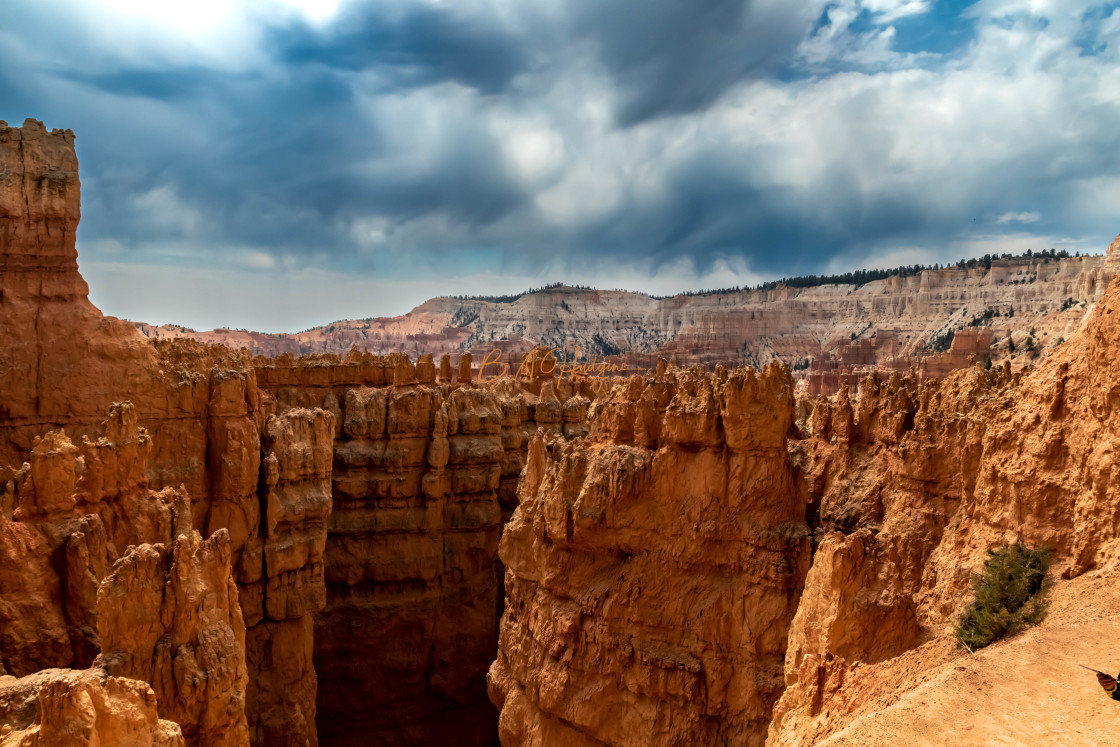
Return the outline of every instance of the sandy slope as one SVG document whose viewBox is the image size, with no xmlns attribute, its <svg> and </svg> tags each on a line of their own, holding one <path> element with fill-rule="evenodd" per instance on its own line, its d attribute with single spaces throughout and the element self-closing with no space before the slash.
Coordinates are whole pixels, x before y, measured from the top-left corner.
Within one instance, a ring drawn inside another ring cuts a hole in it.
<svg viewBox="0 0 1120 747">
<path fill-rule="evenodd" d="M 828 747 L 878 745 L 1120 745 L 1120 702 L 1107 698 L 1091 673 L 1077 667 L 1079 662 L 1115 673 L 1120 670 L 1120 571 L 1097 571 L 1056 585 L 1050 614 L 1038 628 L 970 655 L 953 655 L 947 638 L 938 639 L 889 663 L 899 679 L 908 679 L 906 670 L 921 666 L 920 659 L 952 657 L 909 682 L 894 704 L 859 717 L 842 731 L 819 743 Z M 891 674 L 884 670 L 878 691 L 866 693 L 871 700 L 891 700 L 900 694 L 885 692 L 881 685 Z"/>
</svg>

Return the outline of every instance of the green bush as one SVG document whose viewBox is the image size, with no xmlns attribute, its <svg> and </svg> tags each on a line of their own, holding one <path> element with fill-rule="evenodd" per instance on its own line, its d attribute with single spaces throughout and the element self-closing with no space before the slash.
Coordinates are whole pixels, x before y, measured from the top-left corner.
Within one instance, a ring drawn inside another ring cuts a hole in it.
<svg viewBox="0 0 1120 747">
<path fill-rule="evenodd" d="M 966 609 L 954 630 L 958 641 L 972 652 L 1002 638 L 1016 634 L 1029 626 L 1039 623 L 1045 616 L 1048 605 L 1050 553 L 1049 549 L 1029 549 L 1020 538 L 1014 544 L 988 551 L 982 574 L 973 574 L 972 585 L 976 600 Z"/>
</svg>

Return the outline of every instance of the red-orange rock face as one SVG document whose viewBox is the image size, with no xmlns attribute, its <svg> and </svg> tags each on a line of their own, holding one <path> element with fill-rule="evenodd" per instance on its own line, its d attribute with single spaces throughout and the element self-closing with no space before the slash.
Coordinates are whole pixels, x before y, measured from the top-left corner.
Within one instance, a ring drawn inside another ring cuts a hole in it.
<svg viewBox="0 0 1120 747">
<path fill-rule="evenodd" d="M 43 124 L 29 119 L 22 128 L 0 127 L 0 328 L 5 332 L 0 338 L 0 392 L 0 418 L 5 426 L 0 437 L 0 463 L 11 463 L 30 449 L 32 437 L 42 434 L 44 425 L 70 424 L 74 433 L 95 427 L 113 403 L 132 390 L 152 390 L 156 355 L 128 323 L 104 317 L 87 301 L 88 288 L 78 272 L 75 235 L 80 213 L 78 168 L 72 131 L 47 131 Z"/>
<path fill-rule="evenodd" d="M 817 528 L 818 545 L 790 631 L 786 664 L 786 689 L 774 712 L 770 744 L 810 744 L 828 735 L 843 719 L 839 689 L 854 676 L 852 667 L 887 660 L 911 649 L 945 624 L 947 617 L 929 603 L 929 588 L 937 576 L 937 552 L 961 505 L 972 499 L 982 455 L 984 435 L 992 417 L 1008 403 L 1019 377 L 1002 368 L 986 371 L 974 365 L 943 382 L 935 380 L 919 385 L 915 376 L 894 374 L 885 384 L 873 375 L 863 382 L 859 399 L 853 404 L 846 386 L 831 400 L 819 396 L 805 425 L 810 438 L 791 444 L 801 487 Z"/>
<path fill-rule="evenodd" d="M 632 380 L 592 406 L 590 440 L 563 441 L 549 436 L 534 438 L 519 493 L 520 504 L 502 537 L 500 556 L 507 566 L 506 593 L 498 656 L 488 675 L 492 700 L 501 708 L 500 733 L 503 744 L 763 744 L 772 705 L 780 693 L 785 637 L 808 565 L 809 551 L 803 504 L 794 488 L 785 440 L 793 418 L 793 385 L 787 370 L 774 366 L 759 374 L 741 369 L 732 374 L 670 371 L 662 377 Z"/>
<path fill-rule="evenodd" d="M 0 127 L 0 330 L 0 466 L 0 496 L 0 664 L 9 674 L 28 675 L 45 667 L 90 666 L 97 656 L 139 645 L 140 629 L 157 630 L 124 610 L 121 617 L 101 609 L 97 598 L 125 558 L 146 573 L 130 578 L 122 594 L 137 598 L 142 587 L 153 593 L 151 612 L 167 627 L 158 645 L 177 649 L 133 652 L 121 673 L 150 681 L 160 701 L 160 715 L 179 721 L 188 743 L 242 744 L 281 732 L 299 744 L 314 744 L 314 674 L 311 668 L 310 613 L 323 605 L 322 558 L 329 508 L 333 414 L 322 411 L 273 415 L 264 408 L 247 356 L 192 342 L 153 346 L 127 324 L 102 316 L 86 299 L 86 287 L 77 270 L 74 234 L 79 215 L 79 188 L 72 132 L 53 131 L 30 119 L 23 128 Z M 196 551 L 179 550 L 178 534 L 192 526 L 208 535 L 222 536 L 221 548 L 199 550 L 221 568 L 189 560 Z M 210 582 L 214 587 L 204 603 L 235 634 L 218 639 L 216 620 L 177 617 Z M 162 580 L 169 564 L 186 583 L 187 568 L 200 575 L 179 608 L 155 604 L 179 587 Z M 285 642 L 300 641 L 290 658 L 307 666 L 273 666 L 272 634 Z M 167 656 L 176 660 L 180 676 L 210 682 L 189 687 L 167 674 Z M 252 685 L 246 694 L 245 624 L 250 625 Z M 265 481 L 261 464 L 274 468 Z M 231 597 L 226 580 L 239 585 Z"/>
<path fill-rule="evenodd" d="M 505 382 L 481 389 L 466 382 L 473 374 L 469 363 L 453 384 L 450 361 L 440 361 L 441 383 L 432 357 L 321 356 L 303 361 L 261 359 L 188 340 L 150 343 L 129 326 L 104 317 L 88 302 L 73 251 L 79 191 L 72 133 L 50 132 L 31 121 L 23 129 L 3 128 L 3 212 L 0 323 L 17 332 L 0 339 L 0 352 L 17 365 L 4 368 L 0 399 L 0 463 L 18 465 L 0 470 L 0 662 L 13 675 L 31 674 L 45 667 L 87 666 L 128 644 L 132 618 L 100 619 L 97 596 L 123 555 L 152 572 L 123 586 L 157 589 L 157 569 L 167 569 L 176 520 L 223 539 L 222 552 L 236 585 L 237 645 L 206 649 L 215 639 L 204 620 L 200 629 L 160 634 L 214 670 L 214 686 L 186 696 L 164 679 L 160 652 L 141 650 L 121 673 L 151 681 L 165 717 L 176 719 L 189 743 L 217 739 L 214 708 L 224 713 L 236 699 L 245 727 L 222 739 L 272 745 L 315 745 L 320 731 L 335 743 L 376 738 L 386 744 L 445 739 L 467 744 L 490 744 L 497 717 L 485 694 L 485 673 L 496 647 L 500 584 L 495 557 L 501 522 L 511 511 L 529 437 L 537 428 L 578 435 L 593 391 L 570 382 Z"/>
<path fill-rule="evenodd" d="M 45 744 L 97 744 L 122 729 L 128 744 L 140 744 L 138 733 L 163 734 L 146 714 L 149 682 L 154 692 L 149 702 L 189 745 L 248 745 L 245 711 L 245 634 L 231 563 L 229 534 L 223 529 L 205 542 L 191 526 L 189 500 L 182 490 L 152 491 L 146 487 L 144 472 L 151 443 L 129 404 L 114 408 L 100 438 L 75 446 L 62 431 L 52 432 L 38 440 L 23 468 L 0 470 L 0 482 L 5 482 L 5 510 L 0 513 L 0 661 L 8 674 L 29 677 L 50 667 L 91 666 L 102 674 L 35 680 L 28 696 L 38 697 L 37 728 L 19 737 Z M 78 742 L 51 741 L 62 717 L 92 723 Z"/>
<path fill-rule="evenodd" d="M 0 705 L 4 706 L 0 722 L 0 747 L 100 747 L 107 744 L 116 747 L 185 747 L 179 724 L 158 718 L 155 693 L 146 682 L 109 676 L 99 669 L 74 671 L 70 670 L 48 669 L 22 678 L 0 676 Z"/>
<path fill-rule="evenodd" d="M 588 401 L 571 382 L 528 382 L 524 387 L 510 380 L 486 389 L 437 381 L 433 359 L 423 356 L 414 364 L 405 356 L 376 357 L 353 352 L 343 362 L 336 358 L 257 360 L 258 385 L 281 415 L 317 408 L 335 413 L 331 504 L 323 559 L 327 606 L 314 615 L 315 670 L 318 681 L 318 734 L 322 744 L 351 744 L 365 740 L 387 745 L 425 743 L 492 744 L 496 715 L 486 696 L 485 673 L 496 647 L 500 586 L 495 559 L 504 506 L 511 510 L 530 434 L 538 430 L 579 432 Z"/>
<path fill-rule="evenodd" d="M 248 679 L 245 664 L 245 630 L 232 573 L 228 532 L 222 529 L 205 542 L 195 530 L 184 529 L 167 544 L 135 546 L 117 561 L 98 589 L 98 630 L 103 648 L 98 662 L 109 674 L 152 683 L 161 716 L 178 723 L 188 744 L 228 747 L 248 744 L 248 729 L 245 717 L 245 690 Z"/>
<path fill-rule="evenodd" d="M 912 378 L 893 377 L 887 385 L 868 379 L 855 409 L 844 391 L 833 401 L 818 399 L 811 415 L 813 436 L 795 449 L 809 503 L 819 507 L 822 536 L 790 633 L 785 689 L 770 727 L 771 745 L 811 744 L 837 733 L 867 710 L 865 702 L 890 702 L 900 672 L 912 679 L 953 656 L 951 646 L 918 654 L 896 671 L 874 665 L 946 634 L 968 599 L 969 574 L 980 567 L 988 549 L 1021 536 L 1031 546 L 1050 546 L 1057 574 L 1066 579 L 1096 569 L 1113 567 L 1118 559 L 1120 500 L 1116 494 L 1111 454 L 1118 425 L 1111 400 L 1118 374 L 1113 353 L 1120 341 L 1120 326 L 1114 320 L 1120 299 L 1120 286 L 1112 285 L 1076 334 L 1031 372 L 1011 375 L 1009 367 L 986 372 L 977 365 L 918 387 Z"/>
</svg>

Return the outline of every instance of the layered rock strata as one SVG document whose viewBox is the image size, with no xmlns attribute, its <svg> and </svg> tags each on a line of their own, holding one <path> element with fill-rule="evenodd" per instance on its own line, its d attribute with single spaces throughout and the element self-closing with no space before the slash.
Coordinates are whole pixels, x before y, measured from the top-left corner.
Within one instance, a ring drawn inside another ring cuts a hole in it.
<svg viewBox="0 0 1120 747">
<path fill-rule="evenodd" d="M 329 356 L 251 360 L 247 353 L 189 340 L 148 342 L 127 324 L 103 316 L 90 303 L 76 263 L 74 233 L 79 217 L 79 189 L 72 134 L 29 121 L 23 128 L 0 127 L 0 328 L 13 331 L 0 340 L 0 416 L 0 456 L 2 508 L 0 527 L 0 661 L 11 675 L 28 675 L 47 667 L 88 667 L 104 652 L 96 605 L 97 589 L 130 545 L 171 543 L 171 503 L 185 508 L 188 523 L 207 537 L 223 529 L 244 628 L 245 716 L 250 742 L 273 745 L 316 745 L 318 721 L 335 742 L 377 736 L 389 743 L 452 736 L 464 744 L 488 744 L 497 718 L 485 695 L 484 675 L 496 645 L 501 589 L 495 556 L 499 526 L 511 511 L 529 437 L 538 428 L 579 435 L 592 392 L 586 382 L 506 380 L 480 389 L 469 361 L 456 378 L 447 358 L 437 368 L 431 357 Z M 204 711 L 177 710 L 188 742 L 204 731 Z M 126 670 L 129 676 L 156 677 L 154 665 Z"/>
<path fill-rule="evenodd" d="M 791 366 L 813 393 L 834 394 L 845 379 L 854 390 L 859 379 L 875 368 L 904 371 L 913 365 L 921 376 L 940 376 L 965 365 L 970 353 L 999 364 L 1010 358 L 1017 369 L 1032 362 L 1071 334 L 1120 268 L 1120 245 L 1113 245 L 1105 256 L 998 258 L 971 268 L 951 267 L 905 276 L 897 275 L 860 285 L 844 284 L 797 287 L 782 284 L 766 289 L 654 298 L 640 293 L 556 287 L 499 300 L 432 298 L 403 316 L 341 321 L 295 334 L 267 334 L 224 329 L 202 332 L 174 326 L 136 325 L 151 339 L 191 337 L 265 355 L 327 353 L 344 354 L 352 345 L 375 353 L 450 354 L 472 351 L 476 364 L 498 350 L 502 362 L 515 362 L 537 344 L 557 348 L 582 361 L 608 355 L 639 369 L 653 368 L 659 356 L 712 370 L 719 361 L 760 366 L 776 358 Z M 950 332 L 963 337 L 951 350 L 940 351 Z"/>
<path fill-rule="evenodd" d="M 812 437 L 798 446 L 808 502 L 819 507 L 822 537 L 790 635 L 786 669 L 786 687 L 769 732 L 772 745 L 813 744 L 837 732 L 866 711 L 861 702 L 886 702 L 901 670 L 911 679 L 957 655 L 948 627 L 966 602 L 969 574 L 980 567 L 988 549 L 1021 536 L 1029 545 L 1051 547 L 1056 573 L 1063 579 L 1115 566 L 1120 555 L 1120 498 L 1116 494 L 1114 446 L 1118 426 L 1112 393 L 1120 376 L 1113 355 L 1120 342 L 1120 286 L 1112 285 L 1082 327 L 1035 370 L 1013 376 L 1008 367 L 987 372 L 977 365 L 919 387 L 912 378 L 894 376 L 887 384 L 869 378 L 855 408 L 844 390 L 832 401 L 818 399 L 811 416 Z M 890 668 L 889 659 L 917 648 L 905 666 Z"/>
<path fill-rule="evenodd" d="M 76 445 L 60 430 L 38 439 L 28 461 L 19 470 L 0 469 L 0 484 L 4 484 L 0 528 L 0 660 L 8 675 L 32 677 L 42 670 L 91 665 L 100 673 L 64 675 L 43 682 L 47 695 L 39 701 L 38 729 L 20 737 L 52 744 L 48 735 L 64 726 L 51 720 L 78 707 L 74 719 L 93 719 L 93 731 L 82 732 L 92 745 L 99 729 L 139 729 L 150 721 L 144 714 L 149 682 L 160 717 L 174 722 L 188 745 L 247 745 L 245 690 L 246 683 L 244 625 L 234 583 L 228 531 L 220 530 L 205 542 L 192 527 L 188 496 L 181 490 L 154 491 L 146 487 L 145 468 L 152 441 L 136 423 L 135 410 L 128 404 L 114 407 L 101 438 Z M 113 726 L 119 710 L 138 711 L 125 719 L 138 720 L 136 727 Z M 104 724 L 98 714 L 103 708 L 112 713 Z"/>
<path fill-rule="evenodd" d="M 319 734 L 322 744 L 352 744 L 363 739 L 386 745 L 427 743 L 492 744 L 496 715 L 486 697 L 485 673 L 495 650 L 501 589 L 495 559 L 504 510 L 511 510 L 530 435 L 538 430 L 579 435 L 589 402 L 572 381 L 504 381 L 490 388 L 436 381 L 438 371 L 431 357 L 422 356 L 414 363 L 403 355 L 380 357 L 353 351 L 343 361 L 331 356 L 256 360 L 258 386 L 281 415 L 311 407 L 334 413 L 332 491 L 324 557 L 326 604 L 314 622 Z"/>
<path fill-rule="evenodd" d="M 185 522 L 208 536 L 227 529 L 229 558 L 250 643 L 249 732 L 255 742 L 314 744 L 315 681 L 311 664 L 310 613 L 323 605 L 322 557 L 330 499 L 332 415 L 324 411 L 275 415 L 259 391 L 249 356 L 190 341 L 153 345 L 128 324 L 104 316 L 87 300 L 87 288 L 77 269 L 74 233 L 79 217 L 79 186 L 73 132 L 47 129 L 30 119 L 22 128 L 0 127 L 0 330 L 0 466 L 0 499 L 0 589 L 0 661 L 9 673 L 22 676 L 46 667 L 89 666 L 102 650 L 95 602 L 99 584 L 128 546 L 171 542 L 171 504 L 184 506 Z M 273 652 L 272 636 L 291 653 Z M 189 739 L 193 724 L 182 724 Z"/>
<path fill-rule="evenodd" d="M 635 378 L 592 405 L 589 438 L 569 442 L 547 435 L 534 437 L 519 492 L 520 503 L 503 535 L 499 555 L 507 566 L 505 603 L 497 658 L 489 673 L 490 696 L 501 711 L 499 730 L 503 745 L 763 744 L 773 703 L 781 693 L 785 637 L 809 563 L 809 541 L 785 443 L 793 420 L 793 382 L 787 370 L 774 364 L 759 374 L 745 369 L 714 375 L 670 369 L 653 378 Z"/>
<path fill-rule="evenodd" d="M 249 734 L 245 714 L 245 691 L 248 678 L 245 663 L 245 631 L 230 561 L 229 533 L 221 529 L 206 541 L 194 530 L 185 529 L 166 544 L 135 546 L 116 562 L 98 588 L 98 630 L 103 650 L 97 662 L 108 674 L 152 683 L 161 716 L 179 724 L 187 745 L 230 747 L 249 744 Z"/>
</svg>

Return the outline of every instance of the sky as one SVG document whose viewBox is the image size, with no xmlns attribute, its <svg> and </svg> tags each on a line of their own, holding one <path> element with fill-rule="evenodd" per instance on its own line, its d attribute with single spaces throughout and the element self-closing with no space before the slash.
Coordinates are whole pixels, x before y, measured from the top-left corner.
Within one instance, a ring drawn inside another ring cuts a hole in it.
<svg viewBox="0 0 1120 747">
<path fill-rule="evenodd" d="M 95 302 L 106 314 L 156 323 L 290 332 L 339 319 L 400 314 L 436 295 L 510 293 L 556 281 L 656 293 L 750 284 L 786 276 L 940 262 L 993 252 L 1051 248 L 1100 253 L 1120 230 L 1120 2 L 1061 0 L 25 0 L 6 0 L 0 10 L 0 118 L 16 126 L 29 116 L 76 132 L 83 191 L 78 260 Z"/>
</svg>

